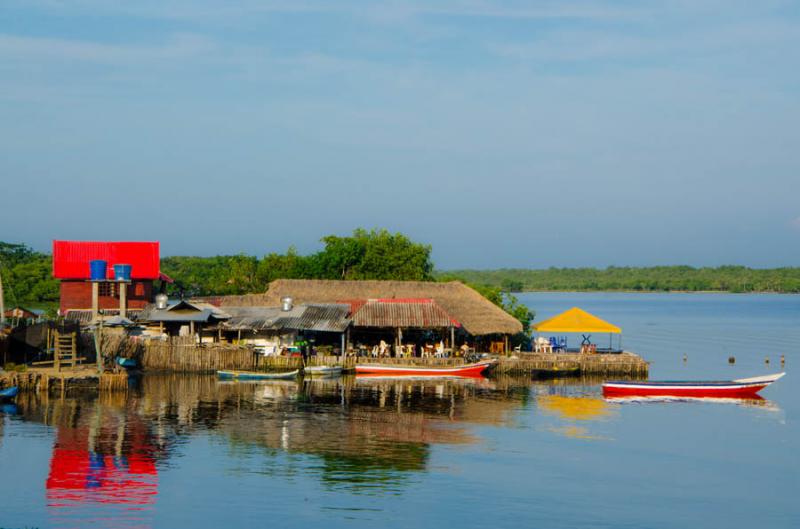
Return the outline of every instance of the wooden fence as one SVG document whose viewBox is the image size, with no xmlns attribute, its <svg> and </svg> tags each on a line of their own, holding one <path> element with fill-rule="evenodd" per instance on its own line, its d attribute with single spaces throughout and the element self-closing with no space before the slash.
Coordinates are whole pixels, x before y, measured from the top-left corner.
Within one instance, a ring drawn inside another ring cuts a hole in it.
<svg viewBox="0 0 800 529">
<path fill-rule="evenodd" d="M 147 342 L 141 355 L 141 365 L 143 369 L 154 371 L 187 372 L 205 373 L 231 369 L 242 370 L 254 369 L 256 358 L 253 349 L 240 346 L 224 344 L 197 344 L 193 338 L 182 338 L 178 337 L 165 341 L 151 341 Z"/>
</svg>

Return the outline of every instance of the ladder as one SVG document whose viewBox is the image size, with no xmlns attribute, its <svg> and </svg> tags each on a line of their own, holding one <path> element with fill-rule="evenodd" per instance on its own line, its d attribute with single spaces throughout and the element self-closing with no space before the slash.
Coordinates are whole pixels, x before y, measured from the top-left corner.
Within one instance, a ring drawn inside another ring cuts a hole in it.
<svg viewBox="0 0 800 529">
<path fill-rule="evenodd" d="M 58 372 L 63 367 L 67 365 L 74 368 L 78 363 L 77 346 L 77 332 L 65 333 L 60 333 L 57 329 L 54 333 L 54 366 Z"/>
</svg>

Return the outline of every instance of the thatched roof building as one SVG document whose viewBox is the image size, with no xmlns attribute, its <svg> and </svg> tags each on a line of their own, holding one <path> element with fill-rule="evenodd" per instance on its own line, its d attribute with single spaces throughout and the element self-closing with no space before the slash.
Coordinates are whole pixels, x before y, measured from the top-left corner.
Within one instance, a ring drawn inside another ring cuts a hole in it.
<svg viewBox="0 0 800 529">
<path fill-rule="evenodd" d="M 474 336 L 493 334 L 515 334 L 523 330 L 520 322 L 471 288 L 457 281 L 443 283 L 411 281 L 347 281 L 325 280 L 300 280 L 280 279 L 272 282 L 266 294 L 259 294 L 240 296 L 227 296 L 220 299 L 221 307 L 268 306 L 279 306 L 283 297 L 292 297 L 295 303 L 335 303 L 348 300 L 393 299 L 432 299 L 440 306 L 469 333 Z"/>
</svg>

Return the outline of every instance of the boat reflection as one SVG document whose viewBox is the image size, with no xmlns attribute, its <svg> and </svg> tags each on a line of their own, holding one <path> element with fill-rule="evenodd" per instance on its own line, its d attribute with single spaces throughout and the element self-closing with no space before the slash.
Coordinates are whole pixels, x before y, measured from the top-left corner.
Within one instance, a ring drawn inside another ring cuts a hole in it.
<svg viewBox="0 0 800 529">
<path fill-rule="evenodd" d="M 605 397 L 604 400 L 609 403 L 618 404 L 642 404 L 665 403 L 696 403 L 737 405 L 747 407 L 753 407 L 773 411 L 781 411 L 780 407 L 776 404 L 758 395 L 747 398 L 694 397 L 672 396 L 640 396 L 618 397 Z"/>
</svg>

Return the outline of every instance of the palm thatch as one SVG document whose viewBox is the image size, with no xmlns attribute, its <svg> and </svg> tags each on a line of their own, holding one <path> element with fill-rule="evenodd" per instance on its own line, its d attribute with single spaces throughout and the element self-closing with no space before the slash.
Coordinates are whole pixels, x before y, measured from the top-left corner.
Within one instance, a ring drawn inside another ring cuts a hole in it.
<svg viewBox="0 0 800 529">
<path fill-rule="evenodd" d="M 335 303 L 344 300 L 367 299 L 433 299 L 463 326 L 465 330 L 474 336 L 493 334 L 515 334 L 523 330 L 520 322 L 471 288 L 457 281 L 443 283 L 410 281 L 347 281 L 325 280 L 300 280 L 282 279 L 271 282 L 267 293 L 241 296 L 226 296 L 220 299 L 221 307 L 268 306 L 278 306 L 283 297 L 292 297 L 295 303 Z"/>
</svg>

